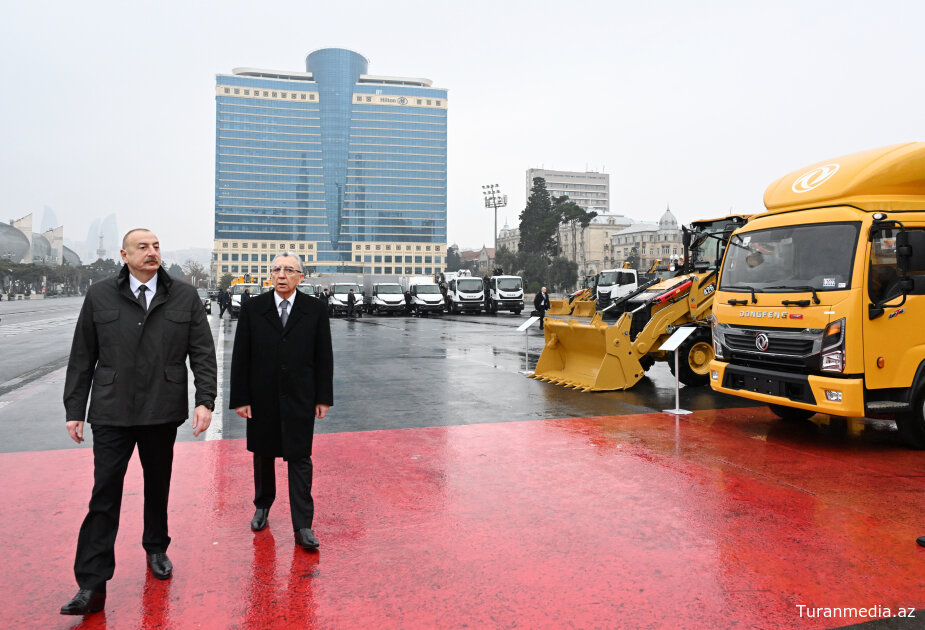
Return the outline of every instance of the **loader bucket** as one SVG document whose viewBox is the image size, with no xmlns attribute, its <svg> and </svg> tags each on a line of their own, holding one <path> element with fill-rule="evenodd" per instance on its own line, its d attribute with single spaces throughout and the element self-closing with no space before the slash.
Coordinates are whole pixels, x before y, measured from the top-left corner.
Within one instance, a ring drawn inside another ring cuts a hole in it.
<svg viewBox="0 0 925 630">
<path fill-rule="evenodd" d="M 592 317 L 596 311 L 596 301 L 590 300 L 586 301 L 575 302 L 572 314 L 577 317 Z"/>
<path fill-rule="evenodd" d="M 629 330 L 630 316 L 625 316 L 613 326 L 609 326 L 596 317 L 589 324 L 570 319 L 566 321 L 547 319 L 545 326 L 545 344 L 532 378 L 585 391 L 606 391 L 630 388 L 642 378 L 644 370 L 631 346 L 629 336 L 623 333 Z"/>
<path fill-rule="evenodd" d="M 546 314 L 550 315 L 566 315 L 571 314 L 572 307 L 569 298 L 563 299 L 550 299 L 550 307 Z"/>
</svg>

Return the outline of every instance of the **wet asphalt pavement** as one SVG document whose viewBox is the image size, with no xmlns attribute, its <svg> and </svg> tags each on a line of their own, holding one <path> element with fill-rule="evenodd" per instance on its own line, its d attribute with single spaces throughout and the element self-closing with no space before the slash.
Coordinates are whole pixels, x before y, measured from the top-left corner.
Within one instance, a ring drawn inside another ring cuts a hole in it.
<svg viewBox="0 0 925 630">
<path fill-rule="evenodd" d="M 516 330 L 528 317 L 503 314 L 415 317 L 395 316 L 364 316 L 353 320 L 334 318 L 331 323 L 335 355 L 335 405 L 329 417 L 315 425 L 317 433 L 475 424 L 492 422 L 647 413 L 675 407 L 674 379 L 665 363 L 656 364 L 641 383 L 627 392 L 583 393 L 536 381 L 524 375 L 525 365 L 532 370 L 542 349 L 543 335 L 535 325 L 527 334 Z M 0 453 L 77 447 L 66 437 L 61 399 L 67 356 L 82 297 L 0 303 Z M 231 357 L 236 321 L 215 314 L 208 316 L 216 343 L 221 379 L 218 409 L 207 439 L 244 437 L 244 422 L 225 407 L 228 396 Z M 681 407 L 689 410 L 750 406 L 747 401 L 713 393 L 709 388 L 681 388 Z M 194 439 L 188 422 L 181 428 L 179 440 Z"/>
</svg>

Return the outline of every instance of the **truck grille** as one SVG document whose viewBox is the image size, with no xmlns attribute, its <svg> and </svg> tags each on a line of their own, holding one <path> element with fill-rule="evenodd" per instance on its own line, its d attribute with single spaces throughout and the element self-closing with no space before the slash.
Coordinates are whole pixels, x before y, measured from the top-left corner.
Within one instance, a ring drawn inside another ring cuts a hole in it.
<svg viewBox="0 0 925 630">
<path fill-rule="evenodd" d="M 791 355 L 803 357 L 813 353 L 813 339 L 805 338 L 785 338 L 776 336 L 768 331 L 769 344 L 766 353 Z M 732 350 L 757 352 L 754 333 L 734 333 L 730 332 L 725 335 L 726 345 Z"/>
</svg>

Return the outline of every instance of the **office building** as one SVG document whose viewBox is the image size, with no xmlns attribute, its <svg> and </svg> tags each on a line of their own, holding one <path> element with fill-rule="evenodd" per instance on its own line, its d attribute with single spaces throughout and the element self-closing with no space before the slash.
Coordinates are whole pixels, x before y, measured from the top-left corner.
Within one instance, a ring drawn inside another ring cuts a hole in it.
<svg viewBox="0 0 925 630">
<path fill-rule="evenodd" d="M 432 274 L 444 270 L 446 246 L 447 90 L 434 88 L 428 79 L 368 75 L 368 59 L 353 51 L 333 48 L 315 51 L 306 57 L 306 72 L 297 72 L 240 68 L 216 76 L 216 135 L 214 276 L 250 274 L 252 280 L 268 279 L 268 264 L 279 250 L 298 251 L 307 267 L 314 273 Z"/>
<path fill-rule="evenodd" d="M 563 171 L 531 168 L 526 170 L 526 195 L 529 200 L 534 178 L 541 177 L 546 181 L 546 186 L 551 198 L 567 195 L 569 199 L 587 211 L 594 211 L 600 214 L 609 213 L 609 173 Z"/>
</svg>

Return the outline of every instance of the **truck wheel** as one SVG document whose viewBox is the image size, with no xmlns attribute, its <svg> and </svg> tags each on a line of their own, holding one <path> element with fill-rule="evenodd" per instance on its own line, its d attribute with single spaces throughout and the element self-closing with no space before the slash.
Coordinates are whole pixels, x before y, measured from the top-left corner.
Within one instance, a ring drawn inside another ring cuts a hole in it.
<svg viewBox="0 0 925 630">
<path fill-rule="evenodd" d="M 679 378 L 680 382 L 687 386 L 703 386 L 709 383 L 709 365 L 714 357 L 711 333 L 705 329 L 698 329 L 695 333 L 691 334 L 678 349 L 679 354 L 678 359 Z M 674 375 L 674 356 L 669 356 L 669 369 Z"/>
<path fill-rule="evenodd" d="M 791 421 L 804 421 L 815 415 L 814 411 L 773 404 L 769 404 L 768 406 L 771 411 L 781 419 Z"/>
<path fill-rule="evenodd" d="M 909 446 L 916 449 L 925 449 L 925 393 L 920 393 L 916 396 L 912 411 L 896 415 L 896 420 L 897 426 L 900 436 L 905 443 Z"/>
</svg>

